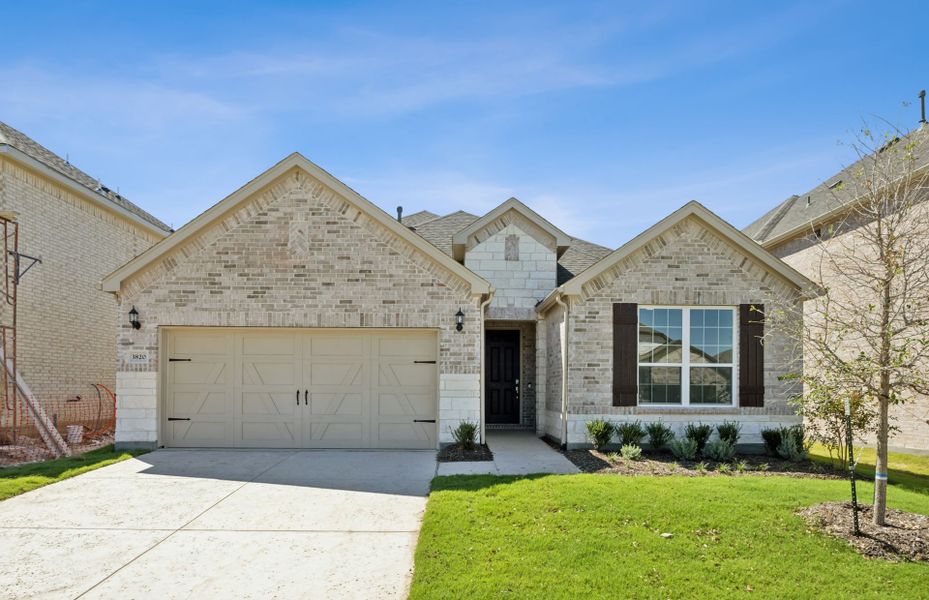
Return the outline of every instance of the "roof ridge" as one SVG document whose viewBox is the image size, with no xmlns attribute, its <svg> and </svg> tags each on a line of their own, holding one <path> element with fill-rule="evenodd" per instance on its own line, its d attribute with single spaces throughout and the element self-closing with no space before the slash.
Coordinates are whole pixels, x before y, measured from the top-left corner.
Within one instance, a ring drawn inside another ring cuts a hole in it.
<svg viewBox="0 0 929 600">
<path fill-rule="evenodd" d="M 781 220 L 799 198 L 799 195 L 793 194 L 773 210 L 770 217 L 762 226 L 754 238 L 759 241 L 764 240 L 767 236 Z"/>
</svg>

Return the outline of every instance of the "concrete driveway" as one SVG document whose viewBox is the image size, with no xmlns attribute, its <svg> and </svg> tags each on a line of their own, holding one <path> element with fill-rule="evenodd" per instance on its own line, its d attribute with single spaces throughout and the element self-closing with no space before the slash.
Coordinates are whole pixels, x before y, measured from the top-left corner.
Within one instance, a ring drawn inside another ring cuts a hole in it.
<svg viewBox="0 0 929 600">
<path fill-rule="evenodd" d="M 406 596 L 412 568 L 412 558 L 431 479 L 436 473 L 435 452 L 160 450 L 0 502 L 0 598 L 389 598 Z"/>
</svg>

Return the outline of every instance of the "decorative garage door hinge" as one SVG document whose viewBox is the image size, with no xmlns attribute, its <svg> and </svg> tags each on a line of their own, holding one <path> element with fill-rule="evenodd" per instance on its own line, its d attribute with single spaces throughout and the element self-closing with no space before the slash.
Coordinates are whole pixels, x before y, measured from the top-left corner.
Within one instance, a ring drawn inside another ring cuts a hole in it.
<svg viewBox="0 0 929 600">
<path fill-rule="evenodd" d="M 437 421 L 434 419 L 414 419 L 413 422 L 416 423 L 434 423 Z"/>
<path fill-rule="evenodd" d="M 414 364 L 436 364 L 436 360 L 413 360 Z"/>
<path fill-rule="evenodd" d="M 169 362 L 189 362 L 193 359 L 189 358 L 168 358 Z"/>
<path fill-rule="evenodd" d="M 166 420 L 171 421 L 189 421 L 192 419 L 188 418 L 180 418 L 170 417 Z"/>
</svg>

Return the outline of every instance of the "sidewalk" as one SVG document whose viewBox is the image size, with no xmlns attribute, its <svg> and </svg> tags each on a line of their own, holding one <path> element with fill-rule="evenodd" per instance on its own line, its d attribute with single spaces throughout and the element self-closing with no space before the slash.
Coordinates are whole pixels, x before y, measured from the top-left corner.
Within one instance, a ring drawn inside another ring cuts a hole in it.
<svg viewBox="0 0 929 600">
<path fill-rule="evenodd" d="M 519 431 L 505 431 L 500 430 L 487 432 L 487 443 L 494 455 L 494 461 L 466 462 L 453 462 L 439 463 L 437 475 L 467 475 L 472 474 L 519 475 L 543 473 L 550 474 L 568 474 L 579 473 L 577 467 L 543 441 L 536 437 L 533 432 Z"/>
</svg>

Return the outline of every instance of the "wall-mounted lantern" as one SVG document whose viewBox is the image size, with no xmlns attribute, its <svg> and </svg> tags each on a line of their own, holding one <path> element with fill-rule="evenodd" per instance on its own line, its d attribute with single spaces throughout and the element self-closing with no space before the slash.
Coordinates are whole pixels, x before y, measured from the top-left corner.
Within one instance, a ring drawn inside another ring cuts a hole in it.
<svg viewBox="0 0 929 600">
<path fill-rule="evenodd" d="M 456 330 L 462 332 L 464 319 L 464 313 L 459 307 L 459 311 L 455 314 L 456 320 Z"/>
<path fill-rule="evenodd" d="M 141 325 L 139 319 L 139 314 L 136 308 L 133 306 L 129 312 L 129 322 L 133 329 L 140 329 Z"/>
</svg>

